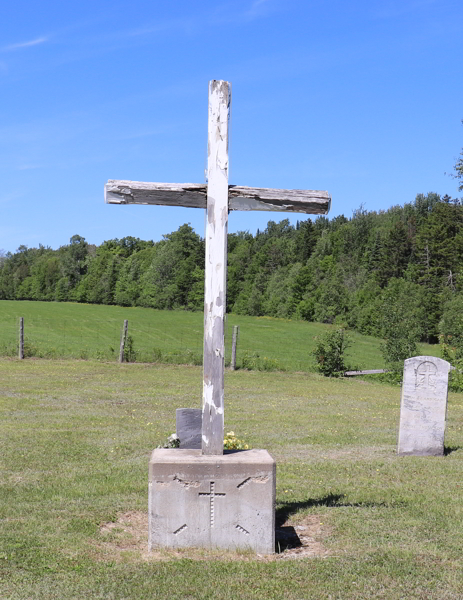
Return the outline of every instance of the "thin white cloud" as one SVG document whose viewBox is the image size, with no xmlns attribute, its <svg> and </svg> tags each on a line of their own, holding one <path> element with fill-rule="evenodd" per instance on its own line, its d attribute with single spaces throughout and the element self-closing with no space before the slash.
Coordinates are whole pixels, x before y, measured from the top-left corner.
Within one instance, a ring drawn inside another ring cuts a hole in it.
<svg viewBox="0 0 463 600">
<path fill-rule="evenodd" d="M 17 191 L 16 192 L 12 192 L 2 195 L 0 195 L 0 205 L 4 205 L 12 202 L 22 197 L 24 195 L 23 194 Z"/>
<path fill-rule="evenodd" d="M 436 0 L 416 0 L 405 2 L 402 0 L 399 1 L 395 0 L 389 0 L 389 2 L 385 2 L 381 4 L 380 8 L 374 11 L 374 17 L 381 19 L 393 19 L 407 14 L 421 11 L 436 4 Z"/>
<path fill-rule="evenodd" d="M 255 14 L 253 15 L 261 14 L 264 9 L 265 11 L 265 7 L 264 4 L 268 6 L 269 0 L 255 0 L 248 11 L 248 14 Z"/>
<path fill-rule="evenodd" d="M 39 45 L 48 41 L 48 37 L 40 37 L 35 39 L 24 42 L 12 44 L 2 48 L 1 51 L 5 52 L 12 51 L 19 49 L 26 48 L 34 46 Z"/>
<path fill-rule="evenodd" d="M 266 16 L 270 13 L 281 9 L 281 7 L 277 7 L 274 0 L 254 0 L 251 2 L 240 2 L 241 6 L 237 8 L 235 3 L 228 2 L 217 6 L 215 10 L 211 15 L 207 17 L 206 22 L 215 25 L 238 24 L 246 23 Z"/>
<path fill-rule="evenodd" d="M 272 11 L 272 0 L 254 0 L 248 10 L 244 14 L 244 18 L 248 20 L 252 20 L 266 16 L 270 12 Z"/>
<path fill-rule="evenodd" d="M 175 19 L 162 22 L 151 25 L 147 25 L 126 32 L 121 35 L 127 37 L 136 37 L 160 33 L 172 31 L 189 31 L 193 29 L 195 25 L 195 20 L 192 18 L 184 18 L 180 19 Z"/>
<path fill-rule="evenodd" d="M 192 33 L 197 30 L 199 26 L 205 22 L 196 16 L 165 20 L 147 24 L 127 30 L 113 30 L 103 35 L 100 33 L 96 36 L 89 36 L 85 41 L 86 46 L 95 49 L 102 46 L 105 51 L 117 49 L 135 43 L 142 43 L 150 41 L 158 35 L 167 34 Z"/>
<path fill-rule="evenodd" d="M 17 167 L 17 170 L 23 171 L 28 170 L 32 170 L 41 168 L 41 165 L 37 164 L 21 164 L 21 165 Z"/>
<path fill-rule="evenodd" d="M 107 36 L 119 41 L 132 38 L 149 37 L 155 34 L 160 34 L 173 32 L 191 34 L 199 33 L 209 26 L 214 25 L 224 25 L 230 23 L 234 23 L 253 20 L 264 16 L 274 9 L 274 0 L 254 0 L 246 7 L 242 6 L 240 10 L 235 11 L 230 3 L 226 3 L 218 6 L 215 11 L 210 14 L 206 13 L 197 13 L 193 16 L 187 16 L 180 18 L 167 20 L 126 31 L 122 31 L 112 33 Z"/>
</svg>

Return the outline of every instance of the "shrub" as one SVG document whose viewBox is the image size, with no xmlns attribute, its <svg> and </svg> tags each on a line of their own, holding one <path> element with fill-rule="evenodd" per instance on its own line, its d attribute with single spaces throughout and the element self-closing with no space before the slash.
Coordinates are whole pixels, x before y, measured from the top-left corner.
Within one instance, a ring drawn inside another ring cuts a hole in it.
<svg viewBox="0 0 463 600">
<path fill-rule="evenodd" d="M 463 294 L 456 294 L 444 303 L 442 317 L 439 323 L 439 331 L 440 333 L 439 340 L 442 349 L 443 348 L 442 344 L 444 343 L 451 347 L 455 347 L 458 350 L 458 354 L 463 355 Z"/>
<path fill-rule="evenodd" d="M 403 378 L 404 361 L 408 358 L 415 356 L 419 354 L 414 335 L 409 333 L 405 328 L 402 332 L 398 328 L 390 331 L 390 336 L 380 345 L 380 349 L 386 364 L 387 372 L 379 376 L 377 380 L 394 385 L 401 385 Z"/>
<path fill-rule="evenodd" d="M 198 366 L 202 364 L 202 354 L 187 349 L 178 351 L 163 353 L 157 362 L 161 362 L 169 364 L 190 364 Z"/>
<path fill-rule="evenodd" d="M 340 328 L 328 332 L 322 336 L 316 339 L 317 341 L 315 349 L 313 352 L 317 362 L 318 369 L 324 376 L 342 376 L 347 369 L 344 355 L 347 349 L 351 345 L 350 340 L 344 329 Z"/>
<path fill-rule="evenodd" d="M 18 348 L 16 344 L 14 343 L 9 343 L 3 342 L 0 346 L 0 356 L 17 356 L 18 354 Z"/>
<path fill-rule="evenodd" d="M 155 362 L 161 362 L 163 357 L 163 354 L 161 348 L 157 347 L 154 347 L 152 351 L 152 361 Z"/>
<path fill-rule="evenodd" d="M 461 345 L 455 346 L 451 346 L 452 336 L 441 334 L 439 338 L 441 353 L 441 357 L 451 363 L 454 368 L 451 371 L 449 375 L 449 389 L 454 392 L 463 392 L 463 349 Z"/>
<path fill-rule="evenodd" d="M 42 357 L 40 352 L 38 348 L 33 344 L 25 340 L 23 350 L 24 354 L 24 358 L 37 357 Z"/>
<path fill-rule="evenodd" d="M 387 368 L 392 374 L 388 376 L 400 383 L 403 375 L 403 364 L 405 359 L 418 355 L 417 341 L 425 335 L 421 325 L 425 320 L 422 314 L 422 308 L 423 299 L 419 297 L 417 286 L 402 280 L 392 279 L 389 283 L 383 297 L 381 312 L 381 323 L 382 335 L 385 340 L 380 347 Z M 414 310 L 418 304 L 419 309 Z"/>
<path fill-rule="evenodd" d="M 124 361 L 127 362 L 136 362 L 137 352 L 135 349 L 133 337 L 129 334 L 128 334 L 126 338 L 124 349 Z"/>
<path fill-rule="evenodd" d="M 241 364 L 242 368 L 249 370 L 268 371 L 272 371 L 285 370 L 279 363 L 276 359 L 265 357 L 267 356 L 261 357 L 259 352 L 244 352 L 242 357 Z"/>
<path fill-rule="evenodd" d="M 391 334 L 381 345 L 380 348 L 388 369 L 399 372 L 403 370 L 403 364 L 405 359 L 418 355 L 418 350 L 415 339 L 405 331 L 402 333 Z"/>
</svg>

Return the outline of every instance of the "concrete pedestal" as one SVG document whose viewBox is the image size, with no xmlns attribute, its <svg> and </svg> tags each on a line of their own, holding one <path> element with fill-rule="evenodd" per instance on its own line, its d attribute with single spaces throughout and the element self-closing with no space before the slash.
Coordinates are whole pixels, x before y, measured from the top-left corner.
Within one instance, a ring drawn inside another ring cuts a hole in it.
<svg viewBox="0 0 463 600">
<path fill-rule="evenodd" d="M 201 450 L 187 449 L 155 449 L 152 454 L 149 466 L 149 549 L 157 547 L 198 547 L 231 549 L 248 548 L 263 554 L 274 553 L 276 464 L 274 460 L 266 450 L 225 451 L 224 455 L 202 455 Z"/>
</svg>

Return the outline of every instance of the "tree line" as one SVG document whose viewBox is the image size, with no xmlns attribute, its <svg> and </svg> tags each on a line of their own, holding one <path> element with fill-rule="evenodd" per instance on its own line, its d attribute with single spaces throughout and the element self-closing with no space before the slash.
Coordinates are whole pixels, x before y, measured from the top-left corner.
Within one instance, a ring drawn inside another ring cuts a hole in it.
<svg viewBox="0 0 463 600">
<path fill-rule="evenodd" d="M 420 193 L 413 202 L 380 211 L 367 211 L 360 207 L 349 219 L 342 215 L 331 219 L 324 217 L 302 220 L 293 227 L 286 218 L 279 222 L 269 221 L 265 230 L 253 234 L 244 231 L 228 235 L 227 311 L 240 314 L 298 319 L 343 325 L 364 333 L 383 337 L 394 324 L 416 340 L 436 342 L 439 334 L 463 336 L 463 207 L 460 200 Z M 0 299 L 64 301 L 171 309 L 202 310 L 204 285 L 204 241 L 187 223 L 176 231 L 168 234 L 159 242 L 145 241 L 132 237 L 109 240 L 96 247 L 77 234 L 67 244 L 55 250 L 41 245 L 37 248 L 19 247 L 17 252 L 0 255 Z"/>
</svg>

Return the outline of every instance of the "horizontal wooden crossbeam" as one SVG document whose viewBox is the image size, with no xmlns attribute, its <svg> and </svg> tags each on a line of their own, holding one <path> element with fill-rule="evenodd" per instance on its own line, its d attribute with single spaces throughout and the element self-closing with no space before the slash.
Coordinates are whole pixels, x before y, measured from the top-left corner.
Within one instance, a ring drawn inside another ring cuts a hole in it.
<svg viewBox="0 0 463 600">
<path fill-rule="evenodd" d="M 262 188 L 229 185 L 229 210 L 236 210 L 245 211 L 249 210 L 266 211 L 295 212 L 310 214 L 326 214 L 330 211 L 331 197 L 327 191 L 305 190 L 293 190 Z M 190 184 L 150 183 L 120 180 L 109 180 L 105 187 L 105 202 L 111 204 L 134 204 L 178 206 L 193 208 L 206 208 L 207 196 L 207 184 Z"/>
</svg>

